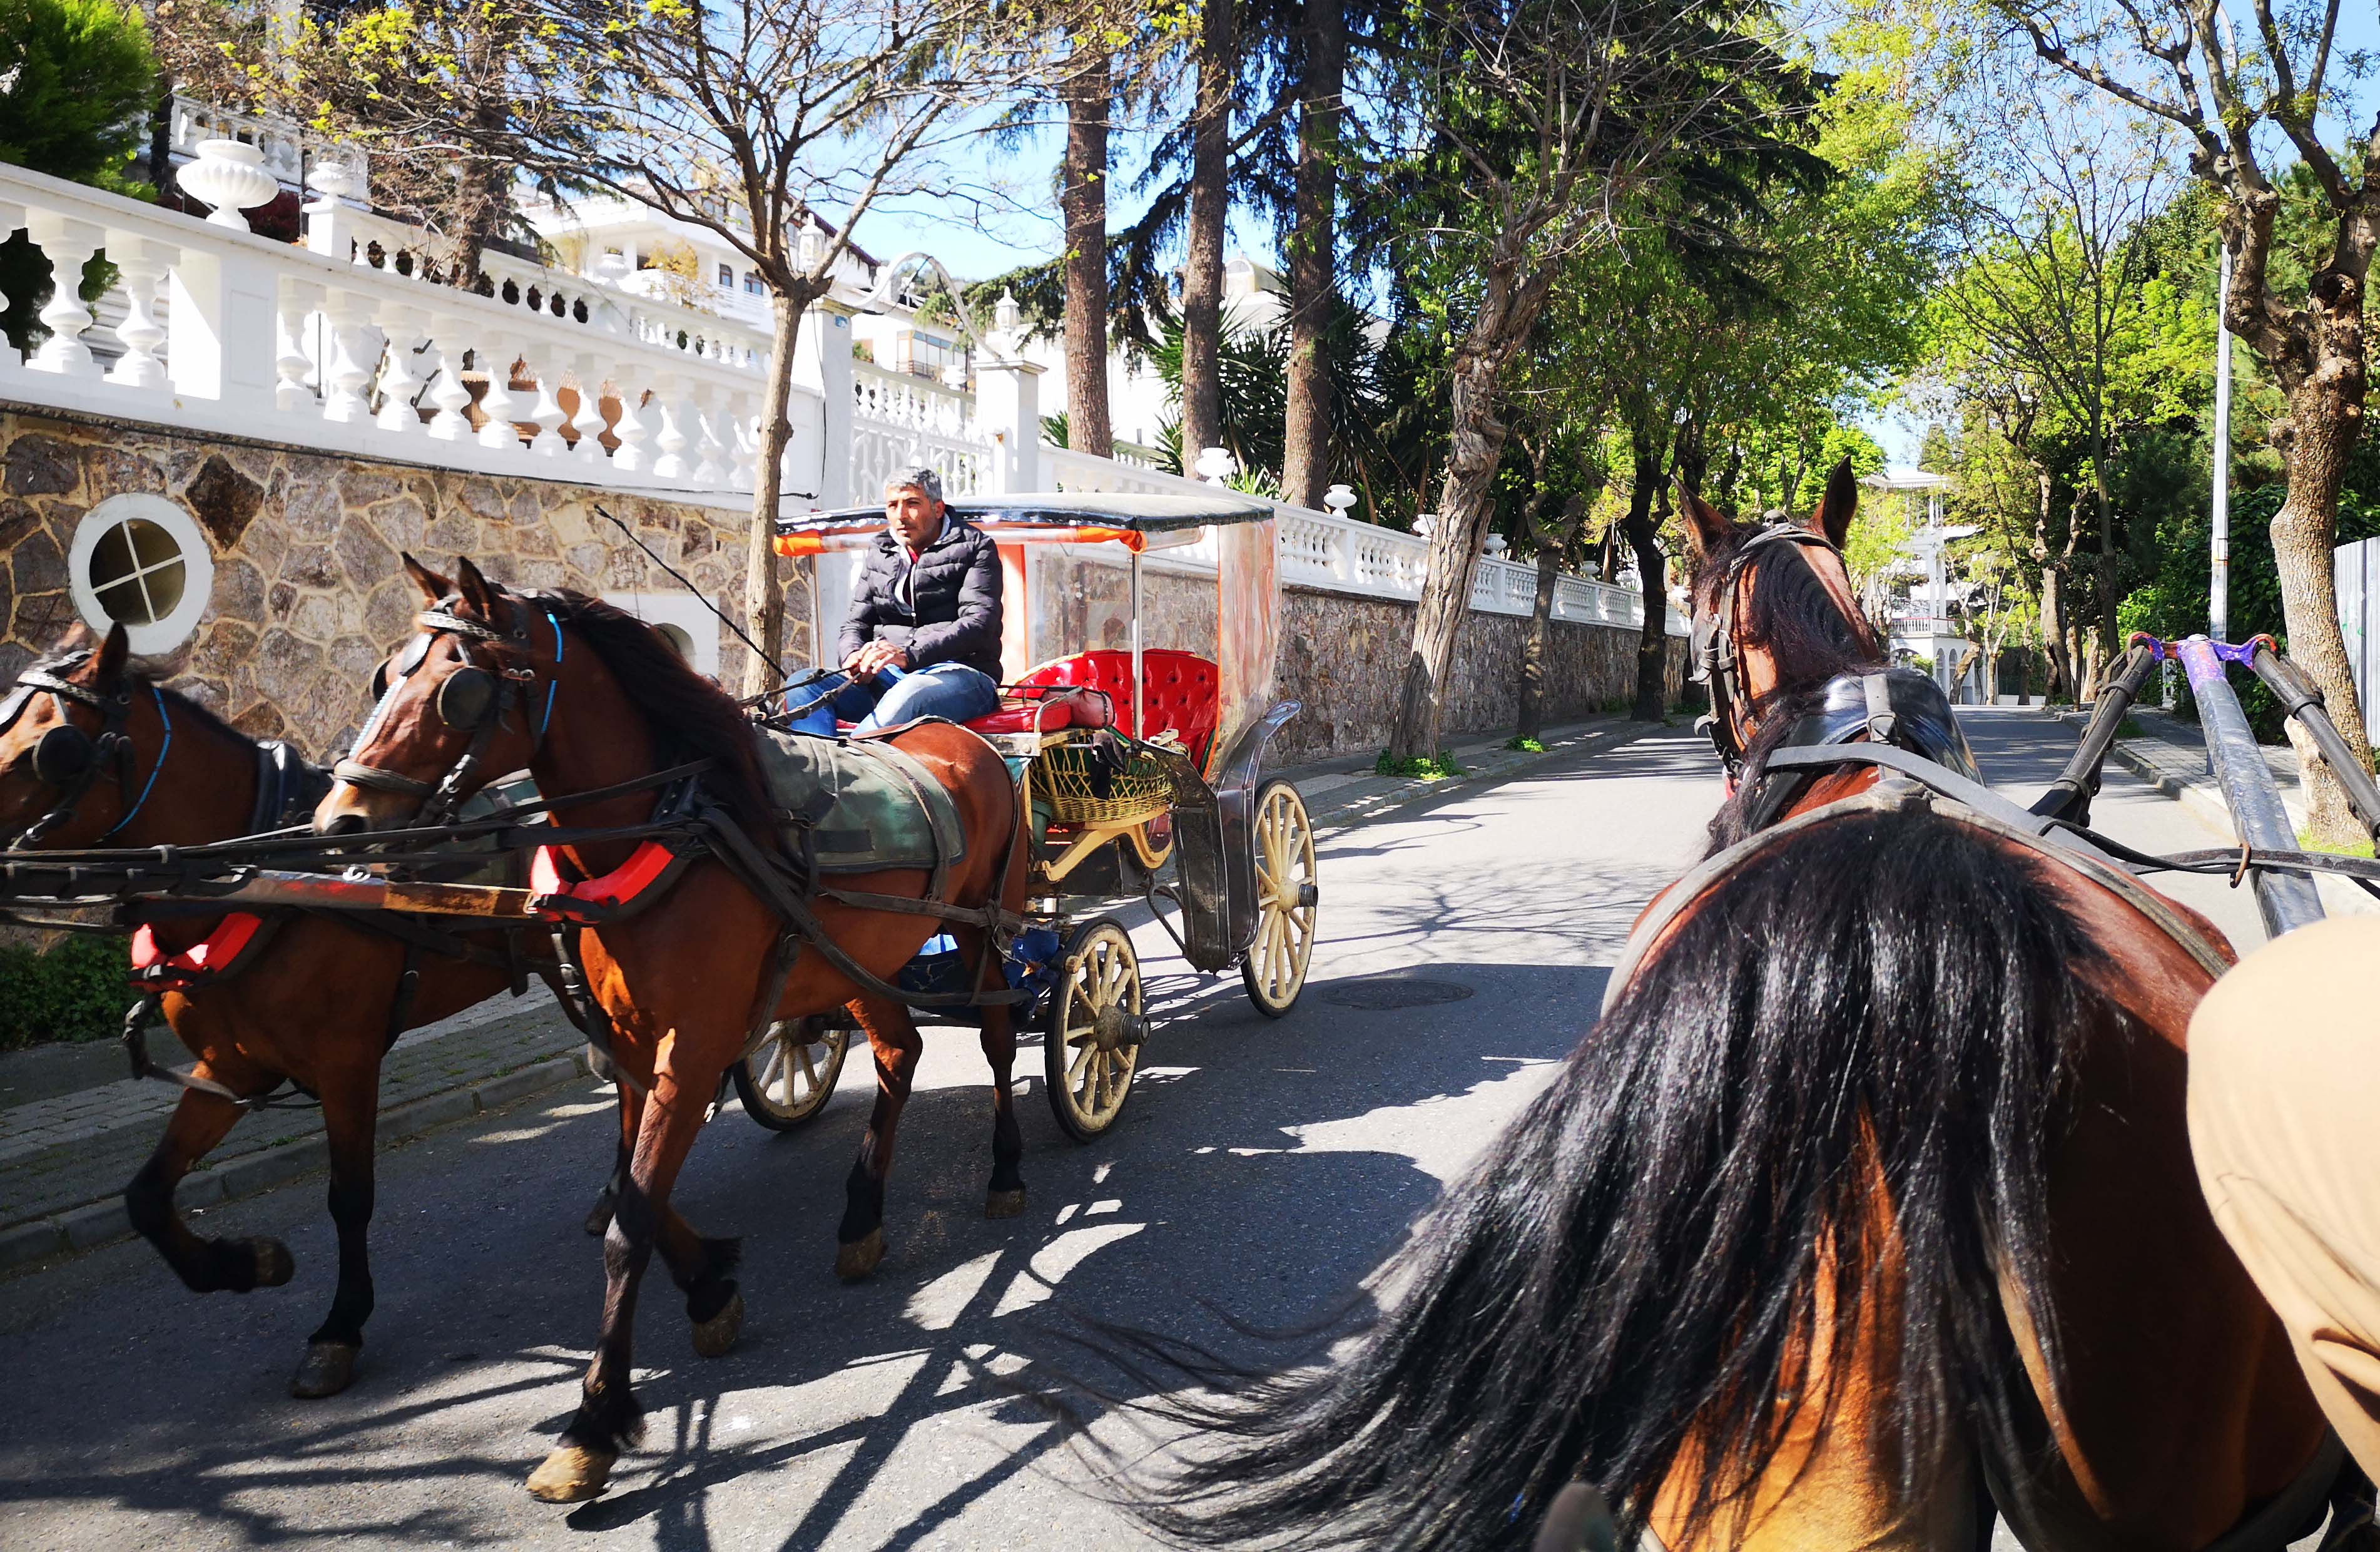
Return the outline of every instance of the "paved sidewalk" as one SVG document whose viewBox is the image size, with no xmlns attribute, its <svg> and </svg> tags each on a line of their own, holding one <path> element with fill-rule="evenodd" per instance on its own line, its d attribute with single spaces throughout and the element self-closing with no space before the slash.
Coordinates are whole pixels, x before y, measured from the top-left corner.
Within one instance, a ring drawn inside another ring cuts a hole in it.
<svg viewBox="0 0 2380 1552">
<path fill-rule="evenodd" d="M 2142 731 L 2141 736 L 2117 739 L 2110 755 L 2227 838 L 2235 835 L 2229 807 L 2212 774 L 2200 727 L 2152 707 L 2134 707 L 2130 715 Z M 2293 827 L 2302 834 L 2308 820 L 2295 751 L 2287 744 L 2260 747 Z M 2344 877 L 2319 874 L 2314 881 L 2325 912 L 2336 915 L 2380 912 L 2380 904 Z M 2050 714 L 2079 729 L 2089 722 L 2087 713 L 2062 708 Z"/>
<path fill-rule="evenodd" d="M 0 1272 L 70 1250 L 85 1250 L 129 1234 L 118 1193 L 152 1149 L 180 1090 L 167 1082 L 123 1078 L 121 1059 L 111 1041 L 102 1056 L 86 1048 L 0 1054 Z M 585 1075 L 583 1042 L 541 984 L 521 999 L 500 998 L 402 1037 L 384 1064 L 379 1136 L 383 1145 Z M 1433 781 L 1377 776 L 1372 756 L 1346 757 L 1288 769 L 1319 832 L 1342 829 L 1453 791 L 1504 780 L 1546 759 L 1600 750 L 1659 729 L 1658 726 L 1601 717 L 1547 729 L 1544 753 L 1506 750 L 1500 737 L 1455 743 L 1451 752 L 1464 775 Z M 325 1167 L 320 1111 L 309 1106 L 270 1109 L 244 1118 L 176 1193 L 185 1208 L 252 1194 Z M 188 1056 L 163 1028 L 152 1032 L 152 1053 L 185 1068 Z"/>
</svg>

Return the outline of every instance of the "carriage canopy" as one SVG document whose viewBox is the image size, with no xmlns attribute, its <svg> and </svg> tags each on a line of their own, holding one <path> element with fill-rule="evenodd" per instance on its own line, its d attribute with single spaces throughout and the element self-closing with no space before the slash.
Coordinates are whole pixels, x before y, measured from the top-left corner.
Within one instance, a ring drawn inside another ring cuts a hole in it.
<svg viewBox="0 0 2380 1552">
<path fill-rule="evenodd" d="M 953 498 L 946 509 L 1002 543 L 1118 543 L 1135 553 L 1194 538 L 1198 530 L 1269 522 L 1276 516 L 1270 504 L 1242 496 L 1085 493 L 1045 493 L 1002 496 Z M 884 531 L 885 516 L 882 505 L 777 518 L 774 544 L 779 554 L 796 556 L 868 544 Z"/>
</svg>

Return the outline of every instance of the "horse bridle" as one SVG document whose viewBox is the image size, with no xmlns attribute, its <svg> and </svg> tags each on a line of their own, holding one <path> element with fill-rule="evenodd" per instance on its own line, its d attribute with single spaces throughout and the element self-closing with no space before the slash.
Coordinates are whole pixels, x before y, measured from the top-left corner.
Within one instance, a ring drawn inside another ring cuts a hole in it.
<svg viewBox="0 0 2380 1552">
<path fill-rule="evenodd" d="M 1752 703 L 1742 686 L 1741 655 L 1735 641 L 1735 617 L 1742 579 L 1761 550 L 1794 544 L 1823 550 L 1842 560 L 1840 546 L 1821 533 L 1788 521 L 1766 525 L 1743 544 L 1730 559 L 1708 620 L 1698 615 L 1691 623 L 1692 682 L 1708 685 L 1712 709 L 1697 720 L 1697 729 L 1708 737 L 1731 783 L 1741 772 L 1747 743 L 1734 727 L 1738 716 Z"/>
<path fill-rule="evenodd" d="M 46 731 L 33 748 L 31 768 L 36 779 L 59 790 L 54 805 L 9 842 L 7 850 L 30 849 L 73 819 L 79 804 L 107 766 L 113 764 L 125 807 L 122 815 L 98 839 L 103 842 L 119 833 L 143 808 L 171 748 L 172 724 L 161 691 L 151 684 L 164 732 L 158 755 L 137 798 L 133 792 L 133 748 L 127 727 L 132 700 L 128 690 L 105 696 L 44 666 L 33 666 L 19 673 L 11 694 L 0 702 L 0 731 L 13 726 L 37 694 L 48 693 L 57 703 L 60 723 Z M 69 719 L 67 702 L 88 705 L 100 715 L 103 728 L 95 738 Z M 90 653 L 80 653 L 58 661 L 56 667 L 67 670 L 89 659 Z"/>
<path fill-rule="evenodd" d="M 448 729 L 468 734 L 466 748 L 438 782 L 427 782 L 344 757 L 333 768 L 334 781 L 421 799 L 415 824 L 448 823 L 475 787 L 489 749 L 516 704 L 525 704 L 527 688 L 536 681 L 533 670 L 481 666 L 472 655 L 471 643 L 528 642 L 524 600 L 515 599 L 516 628 L 508 634 L 455 614 L 451 599 L 416 617 L 422 632 L 398 659 L 394 679 L 385 665 L 374 673 L 374 710 L 363 725 L 366 734 L 376 725 L 395 688 L 421 666 L 436 636 L 457 636 L 460 664 L 438 688 L 432 706 Z M 541 747 L 552 713 L 565 646 L 553 610 L 541 609 L 552 635 L 554 674 L 532 735 L 532 753 Z"/>
</svg>

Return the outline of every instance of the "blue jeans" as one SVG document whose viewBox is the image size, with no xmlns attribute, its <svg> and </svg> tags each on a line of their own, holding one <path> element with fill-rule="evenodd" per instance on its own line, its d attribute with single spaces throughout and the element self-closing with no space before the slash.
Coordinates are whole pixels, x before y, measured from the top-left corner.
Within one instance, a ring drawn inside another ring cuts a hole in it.
<svg viewBox="0 0 2380 1552">
<path fill-rule="evenodd" d="M 997 712 L 1000 703 L 996 682 L 979 671 L 964 664 L 943 663 L 905 671 L 887 667 L 872 681 L 856 681 L 842 673 L 786 691 L 787 709 L 805 704 L 833 689 L 833 700 L 794 726 L 797 730 L 834 735 L 836 720 L 855 723 L 853 733 L 867 733 L 931 715 L 961 723 Z"/>
</svg>

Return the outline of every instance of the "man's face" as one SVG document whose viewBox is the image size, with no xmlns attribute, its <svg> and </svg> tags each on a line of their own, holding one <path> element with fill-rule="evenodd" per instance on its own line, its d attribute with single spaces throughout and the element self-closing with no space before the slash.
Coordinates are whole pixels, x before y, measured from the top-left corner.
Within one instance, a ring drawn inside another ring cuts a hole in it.
<svg viewBox="0 0 2380 1552">
<path fill-rule="evenodd" d="M 941 526 L 945 504 L 910 484 L 888 487 L 885 499 L 889 532 L 910 550 L 917 550 L 933 538 Z"/>
</svg>

